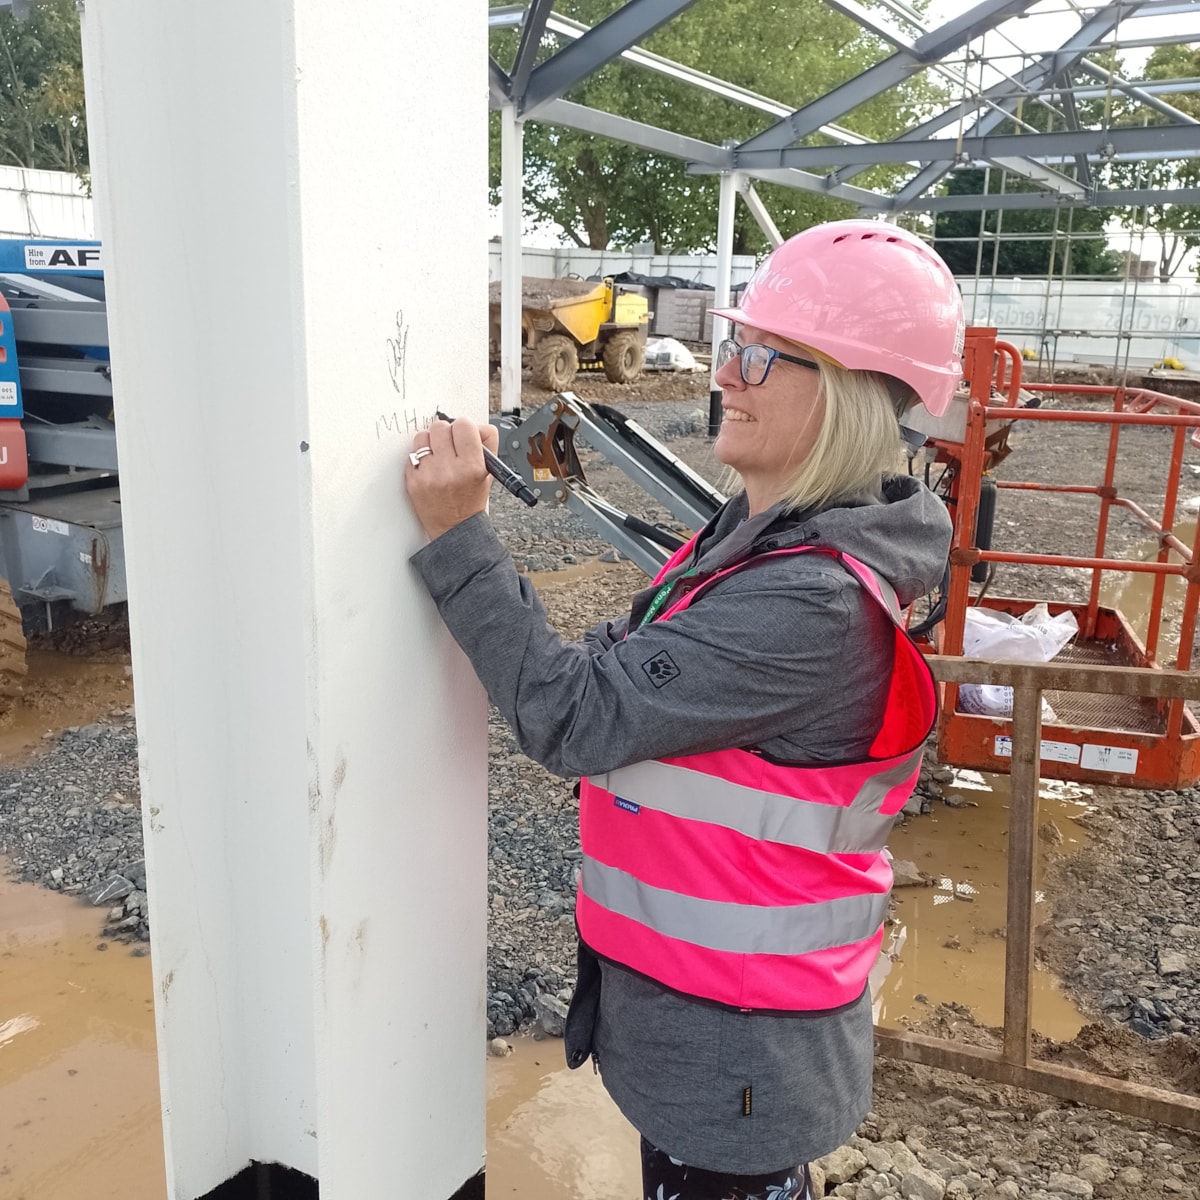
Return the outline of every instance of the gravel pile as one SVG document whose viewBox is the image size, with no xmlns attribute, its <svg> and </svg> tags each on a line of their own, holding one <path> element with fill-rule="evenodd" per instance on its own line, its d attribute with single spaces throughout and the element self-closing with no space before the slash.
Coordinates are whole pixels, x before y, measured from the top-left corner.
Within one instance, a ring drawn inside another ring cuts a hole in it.
<svg viewBox="0 0 1200 1200">
<path fill-rule="evenodd" d="M 1088 1009 L 1124 1024 L 1147 1039 L 1200 1033 L 1200 911 L 1195 900 L 1200 889 L 1200 788 L 1175 791 L 1105 791 L 1096 798 L 1096 810 L 1083 821 L 1093 834 L 1093 846 L 1061 862 L 1056 906 L 1061 913 L 1046 931 L 1041 948 L 1043 956 Z"/>
<path fill-rule="evenodd" d="M 83 894 L 89 902 L 106 910 L 105 935 L 125 941 L 146 941 L 149 936 L 145 867 L 143 860 L 136 735 L 131 709 L 116 712 L 110 721 L 65 730 L 48 741 L 46 752 L 25 766 L 0 768 L 0 853 L 6 854 L 19 878 L 71 895 Z"/>
<path fill-rule="evenodd" d="M 864 1200 L 904 1197 L 913 1200 L 1091 1200 L 1095 1197 L 1195 1196 L 1196 1138 L 1181 1133 L 1081 1108 L 1065 1108 L 1005 1089 L 956 1084 L 956 1077 L 927 1069 L 880 1063 L 875 1092 L 883 1101 L 846 1145 L 813 1165 L 815 1193 Z"/>
</svg>

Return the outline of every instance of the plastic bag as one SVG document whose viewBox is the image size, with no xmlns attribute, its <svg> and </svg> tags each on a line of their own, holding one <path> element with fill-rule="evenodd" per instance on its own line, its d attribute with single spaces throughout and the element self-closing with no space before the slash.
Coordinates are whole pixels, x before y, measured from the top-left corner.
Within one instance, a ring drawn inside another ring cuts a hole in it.
<svg viewBox="0 0 1200 1200">
<path fill-rule="evenodd" d="M 693 354 L 681 342 L 669 337 L 661 337 L 648 340 L 645 347 L 644 369 L 651 370 L 694 372 L 700 368 Z"/>
<path fill-rule="evenodd" d="M 1068 610 L 1051 618 L 1045 604 L 1038 604 L 1018 619 L 1004 612 L 978 607 L 967 608 L 963 640 L 964 654 L 968 657 L 1010 662 L 1050 662 L 1071 640 L 1079 630 L 1075 615 Z M 959 687 L 959 710 L 973 714 L 1008 717 L 1013 712 L 1013 689 L 1005 686 L 965 684 Z M 1043 697 L 1042 706 L 1042 721 L 1055 721 L 1058 717 Z"/>
<path fill-rule="evenodd" d="M 963 640 L 964 656 L 1010 662 L 1049 662 L 1071 641 L 1079 629 L 1073 612 L 1067 611 L 1051 617 L 1045 604 L 1038 604 L 1018 619 L 1005 612 L 978 607 L 967 608 Z"/>
</svg>

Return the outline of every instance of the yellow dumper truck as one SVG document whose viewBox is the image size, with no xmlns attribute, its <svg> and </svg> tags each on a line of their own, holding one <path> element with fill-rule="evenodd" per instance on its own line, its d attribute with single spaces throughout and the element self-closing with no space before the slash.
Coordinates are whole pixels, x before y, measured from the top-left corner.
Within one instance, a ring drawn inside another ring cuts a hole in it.
<svg viewBox="0 0 1200 1200">
<path fill-rule="evenodd" d="M 627 384 L 641 373 L 650 315 L 646 297 L 617 288 L 610 277 L 599 283 L 570 279 L 526 278 L 522 280 L 522 341 L 535 385 L 557 392 L 568 389 L 579 368 L 602 368 L 608 381 Z M 490 348 L 493 365 L 500 361 L 500 283 L 490 284 Z"/>
</svg>

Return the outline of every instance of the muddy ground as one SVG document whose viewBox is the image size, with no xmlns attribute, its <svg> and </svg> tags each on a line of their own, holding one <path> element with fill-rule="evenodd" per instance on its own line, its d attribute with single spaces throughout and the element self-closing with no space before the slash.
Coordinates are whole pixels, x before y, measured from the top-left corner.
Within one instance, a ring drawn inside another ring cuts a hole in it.
<svg viewBox="0 0 1200 1200">
<path fill-rule="evenodd" d="M 880 1062 L 875 1113 L 860 1134 L 864 1142 L 905 1142 L 981 1159 L 980 1185 L 960 1194 L 1009 1195 L 996 1187 L 1004 1178 L 1023 1180 L 1015 1195 L 1092 1195 L 1093 1191 L 1051 1189 L 1033 1176 L 1052 1158 L 1077 1181 L 1081 1158 L 1088 1158 L 1095 1196 L 1200 1196 L 1194 1177 L 1200 1145 L 1191 1135 L 926 1068 Z M 1107 789 L 1097 796 L 1096 813 L 1087 850 L 1050 868 L 1042 882 L 1057 919 L 1040 930 L 1039 954 L 1061 977 L 1093 1023 L 1067 1045 L 1039 1043 L 1038 1055 L 1051 1061 L 1200 1096 L 1200 1046 L 1189 1032 L 1154 1040 L 1139 1036 L 1105 1009 L 1102 967 L 1079 952 L 1097 915 L 1147 911 L 1146 876 L 1128 862 L 1134 845 L 1144 861 L 1162 835 L 1162 796 Z M 64 661 L 64 669 L 40 671 L 17 707 L 0 720 L 0 754 L 10 761 L 55 728 L 84 724 L 130 704 L 127 634 L 123 613 L 33 642 L 32 653 Z M 1091 498 L 1012 491 L 1001 493 L 995 548 L 1048 553 L 1093 553 L 1097 506 Z M 1100 427 L 1029 425 L 1011 433 L 1011 454 L 995 470 L 1000 479 L 1096 483 L 1109 437 Z M 547 580 L 542 589 L 553 617 L 568 636 L 615 612 L 641 576 L 627 563 L 612 571 Z M 1167 430 L 1125 431 L 1117 487 L 1152 513 L 1162 506 L 1172 435 Z M 708 378 L 703 375 L 647 377 L 621 388 L 592 375 L 578 379 L 578 395 L 618 406 L 629 401 L 694 401 L 698 415 L 707 414 Z M 1083 571 L 1002 566 L 989 585 L 993 594 L 1083 600 L 1088 577 Z M 969 1012 L 942 1005 L 917 1026 L 921 1031 L 976 1044 L 998 1045 L 998 1033 L 978 1026 Z M 1109 553 L 1143 557 L 1154 543 L 1128 512 L 1117 510 L 1110 528 Z M 1200 846 L 1190 832 L 1181 843 L 1177 835 L 1162 852 L 1180 863 L 1172 884 L 1192 896 L 1197 890 Z M 709 439 L 700 431 L 671 441 L 671 450 L 710 478 L 716 474 Z M 1180 502 L 1200 494 L 1200 451 L 1188 446 Z M 563 913 L 546 933 L 551 941 L 570 942 L 570 917 Z M 527 411 L 544 404 L 548 395 L 530 386 L 522 400 Z M 597 462 L 591 478 L 601 492 L 615 473 Z M 874 1195 L 850 1174 L 840 1195 Z M 1053 1154 L 1036 1136 L 1038 1126 L 1051 1132 L 1057 1148 Z M 1015 1175 L 995 1163 L 1030 1166 Z M 648 503 L 642 514 L 656 520 L 663 514 Z M 581 557 L 586 562 L 596 548 L 590 541 Z"/>
</svg>

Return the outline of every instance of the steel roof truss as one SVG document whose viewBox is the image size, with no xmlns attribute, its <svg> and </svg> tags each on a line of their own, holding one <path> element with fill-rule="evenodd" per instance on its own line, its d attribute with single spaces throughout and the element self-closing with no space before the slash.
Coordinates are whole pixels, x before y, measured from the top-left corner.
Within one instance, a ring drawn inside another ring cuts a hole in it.
<svg viewBox="0 0 1200 1200">
<path fill-rule="evenodd" d="M 535 68 L 530 77 L 521 111 L 523 117 L 534 115 L 538 109 L 559 98 L 573 86 L 691 6 L 696 0 L 628 0 L 625 4 L 584 35 Z"/>
<path fill-rule="evenodd" d="M 1056 50 L 1018 73 L 1015 80 L 1022 86 L 1041 87 L 1045 82 L 1068 73 L 1084 55 L 1084 49 L 1117 25 L 1123 14 L 1121 4 L 1109 4 L 1098 10 L 1070 37 Z M 895 195 L 895 204 L 898 209 L 907 207 L 941 179 L 951 168 L 950 164 L 934 164 L 921 171 Z M 1006 112 L 1017 104 L 1017 97 L 1009 96 L 999 102 L 996 108 L 981 115 L 973 124 L 971 133 L 986 135 L 1004 119 Z M 925 137 L 932 127 L 938 129 L 954 120 L 954 113 L 949 111 L 905 134 L 901 140 L 906 141 Z"/>
<path fill-rule="evenodd" d="M 1157 99 L 1154 95 L 1112 73 L 1102 66 L 1084 57 L 1079 64 L 1079 69 L 1111 85 L 1114 90 L 1120 91 L 1147 107 L 1180 123 L 1197 123 L 1195 118 L 1165 102 Z"/>
<path fill-rule="evenodd" d="M 520 42 L 511 75 L 510 94 L 514 103 L 520 106 L 539 50 L 548 19 L 553 7 L 554 0 L 532 0 L 523 20 Z"/>
<path fill-rule="evenodd" d="M 854 0 L 827 0 L 827 5 L 853 20 L 863 28 L 902 51 L 911 55 L 916 53 L 913 41 L 902 34 L 891 25 L 880 19 L 876 12 L 864 8 Z"/>
<path fill-rule="evenodd" d="M 626 118 L 620 117 L 558 98 L 544 106 L 538 113 L 538 120 L 567 127 L 583 132 L 624 142 L 650 152 L 710 165 L 719 170 L 727 167 L 729 154 L 725 148 Z"/>
<path fill-rule="evenodd" d="M 1069 85 L 1070 81 L 1066 79 L 1060 95 L 1060 100 L 1070 131 L 1080 131 L 1080 124 L 1074 94 Z M 1075 155 L 1076 179 L 1086 189 L 1093 186 L 1090 165 L 1085 153 Z"/>
<path fill-rule="evenodd" d="M 1013 193 L 981 195 L 951 195 L 920 198 L 919 204 L 911 206 L 923 212 L 966 211 L 1068 207 L 1081 204 L 1087 208 L 1138 207 L 1147 204 L 1200 204 L 1200 188 L 1161 188 L 1157 189 L 1098 190 L 1091 193 L 1087 199 L 1079 200 L 1046 193 Z M 892 211 L 885 208 L 870 211 Z"/>
<path fill-rule="evenodd" d="M 816 131 L 820 126 L 836 119 L 877 95 L 903 82 L 917 71 L 963 46 L 997 24 L 1030 8 L 1038 0 L 985 0 L 965 14 L 923 35 L 914 44 L 911 52 L 899 51 L 816 100 L 801 108 L 766 130 L 743 143 L 741 148 L 755 150 L 782 149 Z"/>
<path fill-rule="evenodd" d="M 1158 151 L 1200 152 L 1200 126 L 1194 125 L 1159 125 L 1066 131 L 932 139 L 919 143 L 898 141 L 849 146 L 820 146 L 793 148 L 775 152 L 734 150 L 734 167 L 739 170 L 767 167 L 811 167 L 904 162 L 908 159 L 954 164 L 960 155 L 976 161 L 999 158 L 1068 158 L 1077 154 L 1108 158 L 1117 152 Z"/>
</svg>

